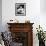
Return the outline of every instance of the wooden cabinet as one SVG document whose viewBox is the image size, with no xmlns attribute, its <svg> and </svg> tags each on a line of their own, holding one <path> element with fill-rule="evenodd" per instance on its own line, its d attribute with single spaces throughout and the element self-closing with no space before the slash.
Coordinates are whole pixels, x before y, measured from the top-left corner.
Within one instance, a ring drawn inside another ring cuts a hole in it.
<svg viewBox="0 0 46 46">
<path fill-rule="evenodd" d="M 9 25 L 8 29 L 9 27 L 9 31 L 11 31 L 13 39 L 13 41 L 20 43 L 24 43 L 23 44 L 22 46 L 33 46 L 33 29 L 32 31 L 33 26 L 32 28 L 33 23 L 6 23 Z"/>
</svg>

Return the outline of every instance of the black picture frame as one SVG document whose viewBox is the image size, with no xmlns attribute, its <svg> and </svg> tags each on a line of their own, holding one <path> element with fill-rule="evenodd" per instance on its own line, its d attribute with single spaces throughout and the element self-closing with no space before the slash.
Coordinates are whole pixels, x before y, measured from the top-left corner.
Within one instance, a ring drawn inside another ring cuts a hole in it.
<svg viewBox="0 0 46 46">
<path fill-rule="evenodd" d="M 15 16 L 26 16 L 26 3 L 16 3 L 15 6 Z"/>
</svg>

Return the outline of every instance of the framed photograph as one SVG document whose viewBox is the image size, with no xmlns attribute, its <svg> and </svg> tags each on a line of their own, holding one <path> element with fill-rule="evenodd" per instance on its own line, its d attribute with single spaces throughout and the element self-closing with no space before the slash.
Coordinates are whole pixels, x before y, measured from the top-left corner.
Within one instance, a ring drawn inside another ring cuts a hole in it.
<svg viewBox="0 0 46 46">
<path fill-rule="evenodd" d="M 18 16 L 26 16 L 26 3 L 16 3 L 15 6 L 15 15 Z"/>
</svg>

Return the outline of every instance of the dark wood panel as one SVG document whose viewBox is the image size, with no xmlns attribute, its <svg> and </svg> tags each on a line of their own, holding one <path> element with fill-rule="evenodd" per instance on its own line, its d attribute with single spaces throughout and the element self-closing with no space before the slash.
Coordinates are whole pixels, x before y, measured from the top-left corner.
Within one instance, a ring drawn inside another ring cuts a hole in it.
<svg viewBox="0 0 46 46">
<path fill-rule="evenodd" d="M 8 27 L 10 32 L 11 31 L 13 33 L 12 35 L 13 35 L 13 39 L 15 39 L 17 37 L 15 36 L 17 32 L 19 33 L 20 32 L 20 34 L 18 36 L 20 35 L 21 36 L 22 34 L 21 33 L 25 32 L 26 33 L 27 32 L 28 34 L 27 34 L 28 35 L 26 38 L 26 39 L 24 40 L 25 42 L 24 42 L 24 46 L 33 46 L 33 30 L 32 31 L 33 27 L 32 27 L 33 23 L 7 23 L 10 26 Z M 26 41 L 28 42 L 26 43 Z M 25 41 L 25 40 L 27 40 Z M 14 32 L 14 33 L 13 32 Z M 14 34 L 15 33 L 15 34 Z M 20 34 L 21 34 L 21 35 Z M 24 34 L 23 34 L 24 35 Z"/>
</svg>

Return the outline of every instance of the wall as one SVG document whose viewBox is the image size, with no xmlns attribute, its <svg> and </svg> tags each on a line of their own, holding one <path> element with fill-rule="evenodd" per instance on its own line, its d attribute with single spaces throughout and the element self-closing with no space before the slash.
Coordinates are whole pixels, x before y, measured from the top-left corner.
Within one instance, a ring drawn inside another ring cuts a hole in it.
<svg viewBox="0 0 46 46">
<path fill-rule="evenodd" d="M 45 22 L 46 18 L 46 0 L 40 0 L 40 23 L 44 30 L 45 32 L 46 30 L 46 20 Z"/>
<path fill-rule="evenodd" d="M 46 20 L 46 15 L 44 13 L 43 15 L 42 8 L 44 7 L 43 3 L 44 5 L 43 0 L 39 1 L 41 0 L 2 0 L 2 23 L 3 29 L 1 30 L 6 31 L 8 30 L 7 22 L 12 19 L 16 19 L 20 21 L 18 22 L 25 22 L 25 20 L 30 20 L 31 23 L 34 23 L 33 28 L 33 37 L 34 35 L 33 40 L 33 44 L 34 46 L 38 46 L 38 40 L 36 36 L 36 26 L 37 28 L 39 24 L 42 26 L 44 30 L 46 30 L 45 26 L 46 28 L 46 22 L 43 20 Z M 20 2 L 24 3 L 22 2 L 26 3 L 26 16 L 15 16 L 15 3 L 20 3 L 18 2 L 22 3 Z"/>
<path fill-rule="evenodd" d="M 46 0 L 40 0 L 40 6 L 41 12 L 45 14 L 46 12 Z"/>
<path fill-rule="evenodd" d="M 3 31 L 7 31 L 8 28 L 7 23 L 10 19 L 16 19 L 20 21 L 18 22 L 25 22 L 25 20 L 30 20 L 31 23 L 34 23 L 33 28 L 33 45 L 38 46 L 38 40 L 36 36 L 36 26 L 37 28 L 40 23 L 40 0 L 2 0 L 2 19 Z M 15 3 L 19 3 L 18 2 L 22 3 L 20 2 L 24 3 L 22 2 L 26 3 L 26 16 L 15 16 Z M 36 41 L 36 39 L 37 39 L 37 40 Z"/>
<path fill-rule="evenodd" d="M 0 31 L 3 31 L 1 30 L 2 28 L 2 0 L 0 0 Z"/>
<path fill-rule="evenodd" d="M 18 0 L 3 0 L 2 3 L 2 20 L 3 26 L 5 26 L 8 20 L 12 19 L 16 19 L 19 20 L 19 22 L 23 22 L 28 19 L 32 22 L 37 23 L 38 22 L 39 24 L 39 21 L 40 17 L 39 19 L 40 11 L 40 0 L 39 1 L 37 0 L 33 1 L 35 0 L 23 0 L 25 1 L 21 0 L 20 1 Z M 15 3 L 17 2 L 21 2 L 19 3 L 24 2 L 26 3 L 26 16 L 15 16 Z M 19 18 L 20 19 L 18 19 L 18 18 Z M 22 18 L 23 18 L 23 19 L 22 20 Z M 37 20 L 38 20 L 38 21 L 37 22 Z M 6 28 L 5 27 L 5 29 L 6 29 Z"/>
</svg>

